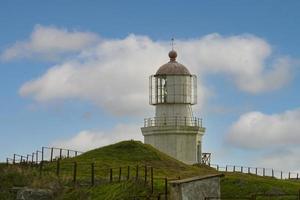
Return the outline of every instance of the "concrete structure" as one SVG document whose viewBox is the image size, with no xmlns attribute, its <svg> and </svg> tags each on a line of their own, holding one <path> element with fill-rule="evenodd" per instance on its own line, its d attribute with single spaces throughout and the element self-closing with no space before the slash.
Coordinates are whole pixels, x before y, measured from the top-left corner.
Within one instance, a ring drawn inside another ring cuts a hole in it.
<svg viewBox="0 0 300 200">
<path fill-rule="evenodd" d="M 219 199 L 221 194 L 220 189 L 220 177 L 225 176 L 222 174 L 216 174 L 214 175 L 202 176 L 179 180 L 169 182 L 170 184 L 170 199 L 175 200 L 205 200 L 205 197 L 210 197 L 213 199 Z"/>
<path fill-rule="evenodd" d="M 144 142 L 153 146 L 159 150 L 179 160 L 188 164 L 201 163 L 201 147 L 202 137 L 206 129 L 202 127 L 202 120 L 193 116 L 192 108 L 191 106 L 197 103 L 197 77 L 191 74 L 187 68 L 176 61 L 177 53 L 173 50 L 169 52 L 170 61 L 159 68 L 155 75 L 150 76 L 149 85 L 150 83 L 150 88 L 149 103 L 155 106 L 155 117 L 145 119 L 143 128 L 141 128 L 144 138 Z"/>
</svg>

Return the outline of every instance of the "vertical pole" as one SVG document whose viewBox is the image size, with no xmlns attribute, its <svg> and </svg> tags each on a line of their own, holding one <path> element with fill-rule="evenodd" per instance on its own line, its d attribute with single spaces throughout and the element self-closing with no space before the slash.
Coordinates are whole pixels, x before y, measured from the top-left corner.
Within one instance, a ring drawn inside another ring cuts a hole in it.
<svg viewBox="0 0 300 200">
<path fill-rule="evenodd" d="M 62 159 L 62 149 L 60 149 L 60 154 L 59 158 Z"/>
<path fill-rule="evenodd" d="M 36 164 L 38 164 L 38 151 L 36 151 Z"/>
<path fill-rule="evenodd" d="M 152 195 L 154 191 L 153 182 L 153 167 L 151 167 L 151 193 Z"/>
<path fill-rule="evenodd" d="M 147 166 L 145 164 L 144 171 L 144 182 L 146 185 L 147 181 Z"/>
<path fill-rule="evenodd" d="M 45 160 L 44 159 L 44 147 L 42 147 L 42 156 L 41 161 Z"/>
<path fill-rule="evenodd" d="M 28 163 L 28 157 L 29 155 L 27 153 L 26 159 L 26 163 Z"/>
<path fill-rule="evenodd" d="M 291 176 L 290 177 L 291 173 L 289 171 L 288 178 L 289 180 Z"/>
<path fill-rule="evenodd" d="M 281 170 L 281 179 L 283 179 L 283 172 Z"/>
<path fill-rule="evenodd" d="M 272 176 L 274 179 L 274 169 L 272 169 Z"/>
<path fill-rule="evenodd" d="M 235 172 L 235 164 L 233 167 L 233 172 Z"/>
<path fill-rule="evenodd" d="M 58 158 L 57 163 L 56 175 L 59 177 L 60 171 L 60 160 Z"/>
<path fill-rule="evenodd" d="M 92 163 L 91 166 L 91 185 L 94 186 L 94 163 Z"/>
<path fill-rule="evenodd" d="M 243 166 L 241 166 L 241 173 L 243 173 Z"/>
<path fill-rule="evenodd" d="M 248 174 L 250 174 L 250 167 L 248 167 Z"/>
<path fill-rule="evenodd" d="M 110 182 L 114 181 L 113 180 L 113 172 L 111 167 L 110 169 Z"/>
<path fill-rule="evenodd" d="M 119 171 L 119 177 L 118 181 L 120 182 L 121 180 L 122 168 L 120 166 Z"/>
<path fill-rule="evenodd" d="M 165 200 L 169 199 L 168 198 L 168 181 L 166 177 L 165 179 Z"/>
<path fill-rule="evenodd" d="M 69 158 L 69 153 L 70 153 L 68 149 L 67 151 L 67 158 Z"/>
<path fill-rule="evenodd" d="M 219 165 L 217 165 L 217 171 L 219 171 Z"/>
<path fill-rule="evenodd" d="M 15 158 L 16 154 L 14 154 L 13 157 L 13 164 L 15 164 Z"/>
<path fill-rule="evenodd" d="M 130 166 L 128 166 L 127 171 L 127 180 L 129 180 L 130 176 Z"/>
<path fill-rule="evenodd" d="M 256 175 L 258 175 L 258 171 L 257 167 L 255 171 Z"/>
<path fill-rule="evenodd" d="M 9 160 L 10 159 L 6 158 L 6 163 L 8 167 L 9 164 Z"/>
<path fill-rule="evenodd" d="M 77 162 L 74 162 L 73 175 L 73 179 L 74 185 L 76 183 L 77 169 Z"/>
<path fill-rule="evenodd" d="M 138 180 L 139 170 L 139 166 L 137 164 L 136 169 L 136 180 Z"/>
<path fill-rule="evenodd" d="M 51 163 L 53 160 L 53 148 L 51 148 L 51 152 L 50 159 Z"/>
<path fill-rule="evenodd" d="M 227 173 L 227 164 L 225 170 Z"/>
<path fill-rule="evenodd" d="M 75 151 L 75 157 L 79 154 L 77 153 L 79 152 Z"/>
<path fill-rule="evenodd" d="M 32 161 L 31 161 L 33 165 L 34 161 L 34 153 L 32 153 Z"/>
<path fill-rule="evenodd" d="M 22 165 L 23 160 L 23 156 L 21 155 L 20 165 L 21 163 Z"/>
<path fill-rule="evenodd" d="M 297 181 L 299 178 L 299 174 L 297 172 Z"/>
<path fill-rule="evenodd" d="M 263 168 L 263 176 L 265 176 L 265 168 Z"/>
</svg>

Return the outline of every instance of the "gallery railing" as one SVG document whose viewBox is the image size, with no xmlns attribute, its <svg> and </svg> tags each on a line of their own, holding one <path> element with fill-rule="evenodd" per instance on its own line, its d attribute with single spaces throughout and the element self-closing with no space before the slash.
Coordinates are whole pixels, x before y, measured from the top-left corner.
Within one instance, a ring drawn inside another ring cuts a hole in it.
<svg viewBox="0 0 300 200">
<path fill-rule="evenodd" d="M 202 120 L 201 118 L 191 117 L 193 118 L 187 117 L 182 117 L 177 116 L 173 117 L 163 117 L 145 118 L 144 121 L 144 127 L 148 127 L 165 126 L 185 126 L 198 127 L 202 127 Z"/>
</svg>

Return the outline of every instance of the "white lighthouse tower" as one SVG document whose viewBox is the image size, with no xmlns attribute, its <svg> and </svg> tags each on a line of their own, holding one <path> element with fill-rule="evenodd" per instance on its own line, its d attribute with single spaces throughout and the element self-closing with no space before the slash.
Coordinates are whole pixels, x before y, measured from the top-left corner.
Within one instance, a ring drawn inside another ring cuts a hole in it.
<svg viewBox="0 0 300 200">
<path fill-rule="evenodd" d="M 192 105 L 197 104 L 197 79 L 196 75 L 192 75 L 186 67 L 176 61 L 177 53 L 173 50 L 169 52 L 170 61 L 159 68 L 155 75 L 151 75 L 149 78 L 150 89 L 149 94 L 149 103 L 155 106 L 155 118 L 146 118 L 144 122 L 144 127 L 141 128 L 145 143 L 151 145 L 161 151 L 185 163 L 189 164 L 200 163 L 201 161 L 201 147 L 202 137 L 206 129 L 202 125 L 202 120 L 193 116 Z"/>
</svg>

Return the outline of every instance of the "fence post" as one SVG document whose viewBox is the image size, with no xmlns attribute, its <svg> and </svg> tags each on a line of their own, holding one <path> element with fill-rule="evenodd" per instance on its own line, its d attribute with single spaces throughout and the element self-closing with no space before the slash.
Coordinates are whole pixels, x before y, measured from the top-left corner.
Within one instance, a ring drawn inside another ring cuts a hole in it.
<svg viewBox="0 0 300 200">
<path fill-rule="evenodd" d="M 217 165 L 217 171 L 219 171 L 219 165 Z"/>
<path fill-rule="evenodd" d="M 26 164 L 28 164 L 28 157 L 29 155 L 27 153 L 26 160 Z"/>
<path fill-rule="evenodd" d="M 147 166 L 145 164 L 144 171 L 144 181 L 146 185 L 147 182 Z"/>
<path fill-rule="evenodd" d="M 281 179 L 283 179 L 283 172 L 281 170 Z"/>
<path fill-rule="evenodd" d="M 75 153 L 75 158 L 77 156 L 78 152 L 76 150 Z"/>
<path fill-rule="evenodd" d="M 263 176 L 265 176 L 265 168 L 263 168 Z"/>
<path fill-rule="evenodd" d="M 299 174 L 297 172 L 297 181 L 299 178 Z"/>
<path fill-rule="evenodd" d="M 139 166 L 137 164 L 136 169 L 136 180 L 138 180 L 139 170 Z"/>
<path fill-rule="evenodd" d="M 227 173 L 227 164 L 225 170 Z"/>
<path fill-rule="evenodd" d="M 36 152 L 36 164 L 38 164 L 38 149 Z"/>
<path fill-rule="evenodd" d="M 256 170 L 255 174 L 256 172 L 256 175 L 258 175 L 258 171 L 257 166 L 255 172 Z"/>
<path fill-rule="evenodd" d="M 45 160 L 44 159 L 44 147 L 42 147 L 42 150 L 41 161 Z"/>
<path fill-rule="evenodd" d="M 250 167 L 248 167 L 248 174 L 250 174 Z"/>
<path fill-rule="evenodd" d="M 62 159 L 62 149 L 60 148 L 59 160 L 60 159 Z"/>
<path fill-rule="evenodd" d="M 153 194 L 154 190 L 153 184 L 154 186 L 153 181 L 153 167 L 151 167 L 151 194 Z"/>
<path fill-rule="evenodd" d="M 119 183 L 121 181 L 121 177 L 122 169 L 120 166 L 119 171 Z"/>
<path fill-rule="evenodd" d="M 75 160 L 74 164 L 73 175 L 73 179 L 74 185 L 76 183 L 77 169 L 77 163 Z"/>
<path fill-rule="evenodd" d="M 114 181 L 113 180 L 113 171 L 111 167 L 110 169 L 110 182 Z"/>
<path fill-rule="evenodd" d="M 34 162 L 34 153 L 32 153 L 32 160 L 31 161 L 33 165 Z"/>
<path fill-rule="evenodd" d="M 51 163 L 53 160 L 53 148 L 51 148 L 51 152 L 50 159 Z"/>
<path fill-rule="evenodd" d="M 91 163 L 91 185 L 94 186 L 94 163 Z"/>
<path fill-rule="evenodd" d="M 43 165 L 43 161 L 41 161 L 40 164 L 40 177 L 42 175 Z"/>
<path fill-rule="evenodd" d="M 243 166 L 241 166 L 241 173 L 243 173 Z"/>
<path fill-rule="evenodd" d="M 15 158 L 16 154 L 14 154 L 13 157 L 13 164 L 15 164 Z"/>
<path fill-rule="evenodd" d="M 288 178 L 289 180 L 290 178 L 291 173 L 289 171 Z"/>
<path fill-rule="evenodd" d="M 129 180 L 130 176 L 130 166 L 128 166 L 127 169 L 127 180 Z"/>
<path fill-rule="evenodd" d="M 69 155 L 70 151 L 68 149 L 67 151 L 67 158 L 69 158 Z"/>
<path fill-rule="evenodd" d="M 165 200 L 169 199 L 168 198 L 168 181 L 166 177 L 165 179 Z"/>
<path fill-rule="evenodd" d="M 56 175 L 59 177 L 60 171 L 60 160 L 58 158 L 57 163 Z"/>
<path fill-rule="evenodd" d="M 235 164 L 233 167 L 233 172 L 235 172 Z"/>
<path fill-rule="evenodd" d="M 274 179 L 274 169 L 272 169 L 272 176 Z"/>
<path fill-rule="evenodd" d="M 6 158 L 6 163 L 8 167 L 9 164 L 9 160 L 10 159 Z"/>
</svg>

